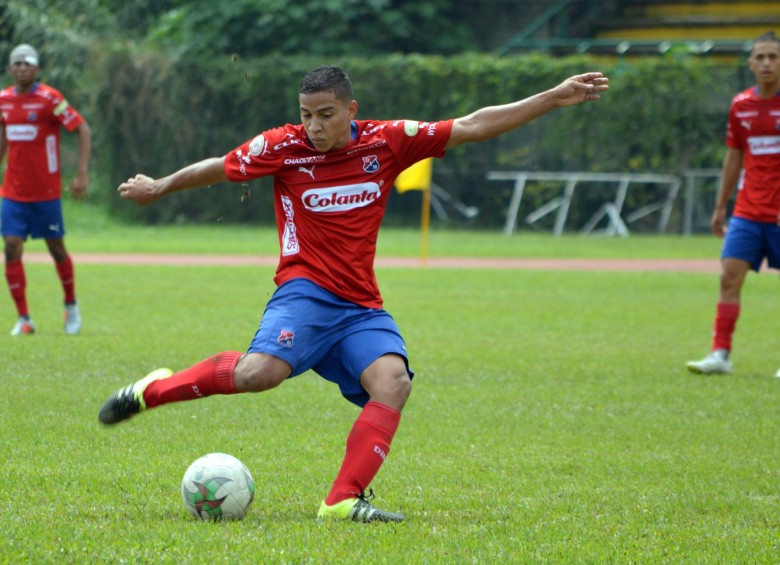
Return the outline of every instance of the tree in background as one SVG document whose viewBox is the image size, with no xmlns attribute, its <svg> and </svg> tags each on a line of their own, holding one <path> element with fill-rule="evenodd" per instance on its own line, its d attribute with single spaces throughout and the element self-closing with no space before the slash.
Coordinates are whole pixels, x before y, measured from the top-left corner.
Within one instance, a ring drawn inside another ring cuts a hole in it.
<svg viewBox="0 0 780 565">
<path fill-rule="evenodd" d="M 273 54 L 323 54 L 330 55 L 394 53 L 428 53 L 451 54 L 474 48 L 468 28 L 456 21 L 454 2 L 450 0 L 429 0 L 423 3 L 398 0 L 308 0 L 304 2 L 290 2 L 286 0 L 234 0 L 229 3 L 217 3 L 210 0 L 177 0 L 173 9 L 166 11 L 148 31 L 148 39 L 154 44 L 177 53 L 214 55 L 235 53 L 245 57 Z"/>
<path fill-rule="evenodd" d="M 83 61 L 85 50 L 97 42 L 135 43 L 165 52 L 170 56 L 212 56 L 222 54 L 252 57 L 275 54 L 344 55 L 350 54 L 411 53 L 453 54 L 476 49 L 471 33 L 466 24 L 458 20 L 457 2 L 453 0 L 430 0 L 423 2 L 395 0 L 233 0 L 229 3 L 210 0 L 13 0 L 7 0 L 6 6 L 0 6 L 0 47 L 7 50 L 20 41 L 34 44 L 56 64 L 51 65 L 68 73 L 78 61 Z"/>
</svg>

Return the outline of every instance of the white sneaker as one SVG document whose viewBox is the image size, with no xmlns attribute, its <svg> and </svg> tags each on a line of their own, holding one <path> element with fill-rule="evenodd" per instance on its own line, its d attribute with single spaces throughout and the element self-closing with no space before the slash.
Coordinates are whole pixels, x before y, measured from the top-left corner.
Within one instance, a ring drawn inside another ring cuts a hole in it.
<svg viewBox="0 0 780 565">
<path fill-rule="evenodd" d="M 64 329 L 66 334 L 74 335 L 79 333 L 82 323 L 80 314 L 77 303 L 71 304 L 65 306 L 65 314 Z"/>
<path fill-rule="evenodd" d="M 28 317 L 20 316 L 12 330 L 11 329 L 10 335 L 14 336 L 23 335 L 30 335 L 35 333 L 36 329 L 34 322 Z"/>
<path fill-rule="evenodd" d="M 691 372 L 699 374 L 731 374 L 733 371 L 733 366 L 729 356 L 729 352 L 724 349 L 719 349 L 712 352 L 702 360 L 698 361 L 691 361 L 687 363 L 687 369 Z"/>
</svg>

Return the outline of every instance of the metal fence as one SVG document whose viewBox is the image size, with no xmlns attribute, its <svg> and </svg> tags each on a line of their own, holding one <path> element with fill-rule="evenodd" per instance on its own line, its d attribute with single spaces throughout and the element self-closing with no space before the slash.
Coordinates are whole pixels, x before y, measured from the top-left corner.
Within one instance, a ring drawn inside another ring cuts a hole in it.
<svg viewBox="0 0 780 565">
<path fill-rule="evenodd" d="M 610 196 L 601 203 L 589 219 L 578 231 L 584 235 L 629 236 L 632 224 L 656 214 L 655 229 L 658 233 L 666 233 L 669 229 L 670 219 L 682 186 L 685 185 L 681 227 L 681 233 L 688 235 L 695 232 L 705 217 L 708 223 L 714 201 L 713 188 L 716 193 L 721 171 L 712 169 L 685 170 L 681 175 L 621 173 L 506 171 L 490 171 L 487 175 L 488 181 L 513 181 L 513 189 L 507 211 L 503 232 L 508 235 L 516 232 L 524 193 L 542 183 L 560 185 L 560 194 L 525 215 L 525 223 L 531 227 L 548 215 L 555 213 L 552 231 L 555 236 L 561 236 L 566 229 L 567 220 L 575 191 L 588 189 L 588 185 L 605 185 L 613 188 L 606 193 Z M 625 209 L 628 192 L 638 185 L 651 185 L 657 187 L 650 198 L 630 210 Z"/>
</svg>

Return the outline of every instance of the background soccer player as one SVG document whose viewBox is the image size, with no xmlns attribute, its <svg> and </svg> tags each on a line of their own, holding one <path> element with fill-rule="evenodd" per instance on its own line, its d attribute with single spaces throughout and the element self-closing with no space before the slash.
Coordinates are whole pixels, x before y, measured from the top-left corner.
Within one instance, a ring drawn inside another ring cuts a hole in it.
<svg viewBox="0 0 780 565">
<path fill-rule="evenodd" d="M 770 267 L 780 269 L 780 39 L 771 31 L 754 40 L 748 63 L 757 84 L 736 95 L 732 101 L 728 117 L 726 144 L 728 149 L 723 162 L 721 182 L 711 223 L 713 233 L 720 237 L 726 234 L 722 252 L 722 269 L 720 277 L 720 293 L 716 311 L 711 353 L 702 360 L 689 362 L 686 367 L 692 372 L 706 374 L 731 373 L 733 369 L 731 357 L 732 338 L 740 312 L 740 294 L 749 269 L 758 271 L 765 257 Z M 736 185 L 739 184 L 733 216 L 726 230 L 726 208 Z"/>
<path fill-rule="evenodd" d="M 338 385 L 344 397 L 362 409 L 347 438 L 345 458 L 331 489 L 317 515 L 364 522 L 404 520 L 402 514 L 381 510 L 370 504 L 364 493 L 388 455 L 404 406 L 410 394 L 413 373 L 409 368 L 405 343 L 393 318 L 384 309 L 373 269 L 377 237 L 389 194 L 399 173 L 417 161 L 442 156 L 449 149 L 465 143 L 492 139 L 558 107 L 594 100 L 608 88 L 608 79 L 600 73 L 588 73 L 570 78 L 554 88 L 513 104 L 484 108 L 462 118 L 435 122 L 356 120 L 358 108 L 348 76 L 338 67 L 319 67 L 306 74 L 298 93 L 302 125 L 288 125 L 263 132 L 226 155 L 198 162 L 158 180 L 140 174 L 119 185 L 119 195 L 143 205 L 174 192 L 230 180 L 241 183 L 264 176 L 274 176 L 274 205 L 281 250 L 275 281 L 278 286 L 265 309 L 261 324 L 246 354 L 236 351 L 222 352 L 176 374 L 162 368 L 112 395 L 100 411 L 99 420 L 105 424 L 115 424 L 143 410 L 167 403 L 217 394 L 266 391 L 310 369 Z"/>
<path fill-rule="evenodd" d="M 69 188 L 74 198 L 82 199 L 88 191 L 88 166 L 91 148 L 91 130 L 81 115 L 71 107 L 59 91 L 36 80 L 40 71 L 38 54 L 30 45 L 22 44 L 12 50 L 8 68 L 15 84 L 0 91 L 0 161 L 8 151 L 5 174 L 1 189 L 0 231 L 4 239 L 5 274 L 18 314 L 18 319 L 10 335 L 33 334 L 36 328 L 30 316 L 26 295 L 26 279 L 22 260 L 24 243 L 28 236 L 45 239 L 64 290 L 65 314 L 65 333 L 76 334 L 81 330 L 81 318 L 76 299 L 73 263 L 64 245 L 65 230 L 61 206 L 60 148 L 60 126 L 79 135 L 79 153 L 77 173 Z"/>
</svg>

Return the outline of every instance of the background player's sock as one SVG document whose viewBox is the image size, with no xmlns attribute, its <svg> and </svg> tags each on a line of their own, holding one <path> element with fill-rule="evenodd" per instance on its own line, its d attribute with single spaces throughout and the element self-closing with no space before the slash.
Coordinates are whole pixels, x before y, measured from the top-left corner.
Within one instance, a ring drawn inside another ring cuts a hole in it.
<svg viewBox="0 0 780 565">
<path fill-rule="evenodd" d="M 732 338 L 740 312 L 740 303 L 723 303 L 721 302 L 717 304 L 717 310 L 716 317 L 714 322 L 712 350 L 724 349 L 731 352 Z"/>
<path fill-rule="evenodd" d="M 6 277 L 11 295 L 14 302 L 19 316 L 29 316 L 28 306 L 26 299 L 26 280 L 24 266 L 22 260 L 6 261 L 5 271 Z"/>
<path fill-rule="evenodd" d="M 75 281 L 73 264 L 69 254 L 64 261 L 55 264 L 64 292 L 64 304 L 71 304 L 75 302 Z"/>
</svg>

